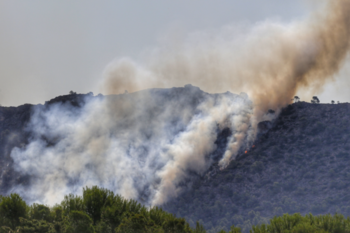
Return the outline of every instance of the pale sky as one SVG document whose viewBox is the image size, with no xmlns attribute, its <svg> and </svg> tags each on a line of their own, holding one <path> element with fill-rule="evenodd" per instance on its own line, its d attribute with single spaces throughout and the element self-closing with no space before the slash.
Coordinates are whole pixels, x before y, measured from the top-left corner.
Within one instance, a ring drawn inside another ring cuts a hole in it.
<svg viewBox="0 0 350 233">
<path fill-rule="evenodd" d="M 146 49 L 157 46 L 162 37 L 170 33 L 176 32 L 189 33 L 196 31 L 215 29 L 229 25 L 243 23 L 249 23 L 253 24 L 268 19 L 277 19 L 284 22 L 288 22 L 304 17 L 309 13 L 313 6 L 301 0 L 156 0 L 49 0 L 0 0 L 0 104 L 4 106 L 13 106 L 29 103 L 35 104 L 40 103 L 59 95 L 67 94 L 71 90 L 81 93 L 92 91 L 97 94 L 99 83 L 106 65 L 115 59 L 124 57 L 137 58 Z M 331 99 L 350 102 L 350 96 L 347 92 L 349 87 L 341 80 L 346 79 L 347 70 L 343 69 L 338 82 L 328 85 L 326 93 L 319 95 L 321 102 L 330 102 Z"/>
</svg>

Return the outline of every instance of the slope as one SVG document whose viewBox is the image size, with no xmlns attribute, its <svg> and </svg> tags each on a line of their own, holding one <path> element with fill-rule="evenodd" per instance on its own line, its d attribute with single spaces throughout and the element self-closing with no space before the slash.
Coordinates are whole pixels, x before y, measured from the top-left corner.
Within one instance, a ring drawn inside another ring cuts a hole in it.
<svg viewBox="0 0 350 233">
<path fill-rule="evenodd" d="M 306 213 L 321 214 L 338 212 L 350 216 L 350 151 L 350 128 L 349 121 L 350 105 L 346 103 L 342 104 L 312 104 L 300 102 L 287 106 L 281 113 L 267 133 L 260 136 L 253 147 L 239 157 L 236 161 L 232 161 L 226 169 L 220 170 L 216 164 L 205 174 L 197 179 L 191 189 L 181 195 L 164 206 L 165 210 L 169 211 L 187 219 L 193 224 L 198 220 L 208 229 L 216 230 L 223 228 L 229 229 L 230 225 L 234 224 L 243 228 L 247 232 L 251 225 L 266 221 L 267 218 L 285 213 Z"/>
</svg>

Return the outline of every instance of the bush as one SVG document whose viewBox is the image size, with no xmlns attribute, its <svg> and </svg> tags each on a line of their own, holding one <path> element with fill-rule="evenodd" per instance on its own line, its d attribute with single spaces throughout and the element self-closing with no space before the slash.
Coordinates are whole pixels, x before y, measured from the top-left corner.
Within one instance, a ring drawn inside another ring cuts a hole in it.
<svg viewBox="0 0 350 233">
<path fill-rule="evenodd" d="M 305 216 L 301 216 L 300 214 L 296 214 L 290 215 L 286 214 L 280 217 L 275 217 L 270 220 L 270 224 L 263 224 L 259 226 L 253 226 L 251 233 L 267 233 L 282 232 L 305 233 L 348 233 L 350 226 L 350 218 L 346 219 L 341 215 L 337 214 L 333 216 L 329 215 L 319 216 L 314 216 L 310 214 Z"/>
</svg>

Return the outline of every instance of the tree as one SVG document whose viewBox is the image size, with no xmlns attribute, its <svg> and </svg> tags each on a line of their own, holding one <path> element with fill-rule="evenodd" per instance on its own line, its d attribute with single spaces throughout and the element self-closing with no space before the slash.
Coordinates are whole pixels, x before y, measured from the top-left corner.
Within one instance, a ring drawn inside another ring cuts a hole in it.
<svg viewBox="0 0 350 233">
<path fill-rule="evenodd" d="M 230 231 L 227 233 L 241 233 L 241 228 L 237 227 L 236 227 L 233 225 L 232 224 Z"/>
<path fill-rule="evenodd" d="M 95 232 L 94 228 L 92 224 L 92 219 L 85 213 L 81 211 L 71 211 L 69 214 L 69 220 L 70 221 L 66 222 L 65 228 L 65 232 L 68 233 L 93 233 Z"/>
<path fill-rule="evenodd" d="M 203 228 L 203 224 L 202 226 L 197 220 L 196 224 L 196 228 L 194 229 L 194 233 L 205 233 L 206 232 L 204 226 Z"/>
<path fill-rule="evenodd" d="M 297 96 L 295 96 L 294 99 L 294 103 L 296 103 L 300 101 L 300 98 Z"/>
<path fill-rule="evenodd" d="M 165 232 L 161 231 L 160 227 L 155 225 L 155 223 L 150 219 L 141 214 L 137 214 L 133 213 L 131 214 L 126 214 L 121 223 L 115 230 L 116 233 L 146 233 Z M 184 231 L 179 231 L 179 233 L 181 233 Z"/>
<path fill-rule="evenodd" d="M 40 220 L 51 221 L 51 219 L 50 208 L 44 205 L 34 203 L 31 207 L 30 210 L 30 217 L 33 219 Z"/>
<path fill-rule="evenodd" d="M 163 224 L 162 227 L 165 232 L 172 232 L 185 233 L 190 232 L 190 228 L 188 224 L 189 223 L 186 223 L 185 219 L 181 218 L 169 218 L 171 219 L 167 219 Z"/>
<path fill-rule="evenodd" d="M 82 198 L 78 196 L 74 196 L 74 194 L 68 194 L 70 195 L 65 195 L 64 199 L 61 203 L 62 208 L 64 213 L 64 215 L 68 215 L 71 211 L 75 210 L 76 211 L 80 211 L 84 210 L 84 206 Z"/>
<path fill-rule="evenodd" d="M 334 104 L 335 102 L 336 101 L 332 100 L 331 103 Z"/>
<path fill-rule="evenodd" d="M 69 93 L 71 95 L 76 95 L 77 93 L 71 90 Z"/>
<path fill-rule="evenodd" d="M 85 208 L 85 212 L 92 218 L 94 225 L 101 219 L 101 212 L 103 207 L 107 206 L 111 206 L 112 203 L 114 199 L 114 194 L 113 192 L 106 189 L 100 188 L 94 185 L 91 189 L 87 187 L 83 189 L 83 201 Z"/>
<path fill-rule="evenodd" d="M 38 220 L 34 219 L 32 220 L 28 220 L 24 218 L 20 218 L 21 226 L 17 228 L 17 231 L 15 232 L 28 233 L 45 233 L 54 232 L 49 230 L 53 230 L 52 228 L 52 224 L 49 223 L 44 220 Z"/>
<path fill-rule="evenodd" d="M 12 195 L 6 196 L 1 198 L 0 207 L 0 218 L 3 220 L 8 224 L 5 224 L 13 229 L 15 229 L 20 223 L 19 217 L 20 218 L 21 217 L 25 218 L 27 215 L 27 209 L 28 207 L 26 203 L 18 194 L 14 193 L 10 194 Z"/>
<path fill-rule="evenodd" d="M 320 101 L 317 96 L 313 96 L 311 102 L 311 103 L 318 104 L 320 103 Z"/>
</svg>

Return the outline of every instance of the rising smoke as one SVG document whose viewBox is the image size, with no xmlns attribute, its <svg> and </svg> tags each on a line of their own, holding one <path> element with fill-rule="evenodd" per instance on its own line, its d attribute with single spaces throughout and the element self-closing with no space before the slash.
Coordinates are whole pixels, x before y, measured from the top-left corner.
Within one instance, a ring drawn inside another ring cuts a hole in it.
<svg viewBox="0 0 350 233">
<path fill-rule="evenodd" d="M 226 128 L 232 132 L 219 163 L 223 168 L 236 157 L 239 150 L 249 145 L 255 140 L 257 123 L 265 117 L 264 113 L 270 108 L 278 109 L 286 105 L 300 88 L 309 88 L 315 93 L 336 74 L 348 53 L 350 34 L 350 0 L 333 0 L 328 3 L 324 10 L 313 13 L 307 20 L 286 24 L 268 21 L 260 23 L 250 29 L 238 34 L 232 27 L 223 29 L 214 35 L 207 33 L 196 33 L 183 43 L 159 48 L 151 51 L 145 62 L 138 63 L 126 58 L 115 61 L 108 66 L 103 86 L 104 93 L 121 95 L 98 97 L 87 97 L 81 108 L 76 108 L 68 104 L 56 104 L 48 106 L 38 106 L 33 113 L 28 129 L 33 135 L 29 144 L 24 148 L 15 148 L 11 155 L 15 163 L 15 169 L 24 174 L 29 174 L 32 178 L 31 186 L 27 187 L 18 186 L 14 190 L 23 193 L 32 200 L 52 204 L 62 199 L 63 194 L 81 192 L 82 187 L 89 185 L 99 185 L 113 190 L 128 198 L 136 198 L 149 205 L 161 205 L 182 191 L 180 183 L 188 178 L 189 171 L 201 174 L 207 170 L 214 159 L 210 156 L 216 148 L 217 133 Z M 216 94 L 208 94 L 192 86 L 167 90 L 157 89 L 138 91 L 146 88 L 182 86 L 190 82 L 208 92 L 243 91 L 249 94 L 234 95 L 230 93 Z M 126 90 L 136 93 L 128 94 L 119 94 Z"/>
<path fill-rule="evenodd" d="M 229 144 L 233 147 L 244 139 L 254 138 L 254 131 L 252 127 L 252 104 L 245 94 L 237 95 L 229 93 L 214 95 L 208 94 L 195 87 L 189 85 L 184 88 L 176 88 L 169 90 L 151 90 L 117 96 L 99 97 L 87 97 L 85 105 L 81 108 L 76 108 L 69 104 L 60 103 L 46 106 L 38 106 L 28 127 L 32 134 L 33 140 L 23 149 L 17 148 L 13 150 L 12 155 L 18 171 L 28 174 L 34 177 L 30 188 L 18 187 L 16 191 L 33 198 L 52 204 L 62 199 L 63 195 L 69 193 L 79 193 L 85 185 L 99 185 L 113 190 L 127 198 L 133 198 L 141 200 L 150 205 L 158 205 L 163 203 L 180 192 L 179 183 L 184 180 L 191 171 L 200 174 L 204 172 L 212 162 L 210 155 L 215 149 L 215 143 L 217 136 L 217 132 L 225 128 L 234 129 L 234 134 L 237 140 L 232 139 Z"/>
<path fill-rule="evenodd" d="M 153 50 L 141 65 L 126 59 L 118 60 L 110 64 L 107 70 L 107 80 L 104 84 L 104 88 L 108 94 L 122 93 L 126 89 L 133 92 L 142 89 L 154 87 L 163 87 L 182 86 L 188 83 L 198 86 L 205 91 L 212 93 L 230 91 L 247 93 L 259 110 L 275 109 L 287 105 L 299 88 L 311 89 L 311 93 L 317 93 L 321 91 L 324 84 L 336 74 L 343 63 L 349 49 L 350 27 L 350 0 L 329 0 L 323 9 L 314 13 L 304 20 L 286 24 L 270 21 L 261 22 L 249 29 L 240 30 L 235 27 L 226 27 L 214 34 L 202 32 L 195 33 L 183 42 L 179 42 L 172 46 L 166 46 Z"/>
</svg>

